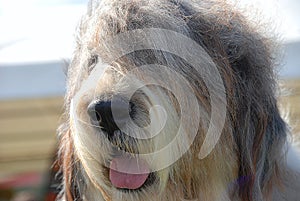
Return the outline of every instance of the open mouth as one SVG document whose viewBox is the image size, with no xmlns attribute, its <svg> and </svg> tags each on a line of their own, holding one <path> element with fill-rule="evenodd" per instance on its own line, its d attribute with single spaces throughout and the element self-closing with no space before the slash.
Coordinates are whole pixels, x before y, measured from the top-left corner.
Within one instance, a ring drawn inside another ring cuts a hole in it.
<svg viewBox="0 0 300 201">
<path fill-rule="evenodd" d="M 111 160 L 109 168 L 106 168 L 108 172 L 108 176 L 111 183 L 114 187 L 120 190 L 128 192 L 133 191 L 141 190 L 141 189 L 151 185 L 154 183 L 155 179 L 155 173 L 151 172 L 149 166 L 146 161 L 142 160 L 143 159 L 124 157 L 116 157 Z"/>
</svg>

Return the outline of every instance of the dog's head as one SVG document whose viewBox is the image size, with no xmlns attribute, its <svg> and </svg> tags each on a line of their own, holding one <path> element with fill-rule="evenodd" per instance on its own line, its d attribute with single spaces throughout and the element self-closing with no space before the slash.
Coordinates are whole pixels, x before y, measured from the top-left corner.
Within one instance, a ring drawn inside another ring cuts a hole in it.
<svg viewBox="0 0 300 201">
<path fill-rule="evenodd" d="M 278 113 L 275 96 L 275 84 L 273 70 L 272 43 L 245 20 L 243 16 L 226 4 L 209 1 L 194 2 L 180 1 L 110 1 L 90 2 L 89 11 L 80 23 L 77 49 L 68 72 L 68 90 L 66 98 L 66 121 L 60 129 L 61 147 L 60 153 L 64 176 L 64 192 L 67 199 L 84 198 L 90 200 L 180 200 L 184 199 L 227 200 L 234 196 L 239 196 L 246 200 L 251 200 L 253 195 L 261 199 L 270 189 L 270 185 L 276 175 L 277 157 L 285 138 L 285 125 Z"/>
</svg>

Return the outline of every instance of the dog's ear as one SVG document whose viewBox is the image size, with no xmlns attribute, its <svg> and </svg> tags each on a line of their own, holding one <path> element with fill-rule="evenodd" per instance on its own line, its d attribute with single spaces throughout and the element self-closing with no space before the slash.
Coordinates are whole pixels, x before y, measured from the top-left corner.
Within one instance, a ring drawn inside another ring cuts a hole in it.
<svg viewBox="0 0 300 201">
<path fill-rule="evenodd" d="M 234 135 L 238 149 L 240 163 L 239 174 L 239 178 L 246 178 L 244 181 L 239 183 L 240 187 L 240 195 L 244 198 L 252 198 L 252 196 L 258 196 L 258 198 L 262 198 L 261 196 L 271 193 L 271 184 L 276 184 L 279 182 L 274 178 L 280 178 L 279 167 L 283 164 L 279 164 L 282 159 L 283 153 L 283 147 L 286 137 L 286 127 L 285 123 L 280 116 L 276 106 L 268 109 L 259 102 L 249 102 L 248 108 L 240 108 L 240 114 L 237 115 L 240 120 L 238 120 L 234 131 Z"/>
<path fill-rule="evenodd" d="M 235 109 L 234 131 L 234 135 L 238 149 L 240 163 L 239 176 L 245 178 L 240 184 L 240 194 L 243 200 L 261 199 L 272 191 L 271 185 L 278 182 L 273 180 L 279 177 L 279 162 L 283 156 L 283 148 L 287 135 L 287 128 L 285 123 L 281 117 L 277 105 L 276 92 L 277 90 L 275 70 L 275 63 L 272 57 L 272 47 L 268 43 L 268 39 L 264 40 L 257 32 L 250 33 L 240 33 L 243 40 L 237 41 L 229 46 L 228 53 L 232 69 L 235 76 L 235 93 L 232 99 Z"/>
<path fill-rule="evenodd" d="M 276 65 L 276 44 L 271 38 L 258 31 L 258 27 L 249 24 L 247 20 L 240 14 L 227 6 L 223 19 L 220 10 L 215 18 L 211 17 L 207 21 L 207 16 L 203 17 L 201 13 L 195 13 L 193 8 L 183 3 L 179 7 L 184 15 L 189 16 L 187 23 L 188 27 L 191 31 L 191 37 L 206 50 L 218 67 L 223 79 L 227 94 L 228 112 L 228 119 L 230 119 L 233 134 L 237 147 L 237 155 L 239 159 L 239 178 L 240 194 L 241 200 L 247 201 L 256 200 L 264 200 L 264 196 L 271 190 L 270 184 L 275 183 L 275 178 L 279 178 L 279 162 L 283 156 L 282 150 L 287 138 L 287 128 L 278 111 L 276 95 L 277 90 L 275 69 Z"/>
</svg>

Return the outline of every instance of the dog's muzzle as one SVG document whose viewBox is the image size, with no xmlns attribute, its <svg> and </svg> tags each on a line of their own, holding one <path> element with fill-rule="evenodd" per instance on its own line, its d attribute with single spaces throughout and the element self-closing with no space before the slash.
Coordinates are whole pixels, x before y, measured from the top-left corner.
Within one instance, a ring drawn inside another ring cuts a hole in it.
<svg viewBox="0 0 300 201">
<path fill-rule="evenodd" d="M 111 100 L 104 101 L 102 100 L 96 100 L 89 104 L 87 111 L 89 115 L 92 124 L 99 132 L 105 135 L 112 144 L 119 149 L 126 151 L 126 147 L 131 146 L 133 150 L 136 145 L 136 139 L 122 132 L 122 128 L 128 123 L 128 118 L 134 119 L 137 114 L 137 106 L 132 102 L 127 103 L 121 99 L 115 99 L 113 105 Z M 149 185 L 153 182 L 154 178 L 153 173 L 150 173 L 150 168 L 147 162 L 140 158 L 136 157 L 131 157 L 130 154 L 126 155 L 120 154 L 115 154 L 110 162 L 109 168 L 107 168 L 110 180 L 113 186 L 119 189 L 132 190 L 136 190 Z M 112 110 L 112 106 L 114 107 Z"/>
</svg>

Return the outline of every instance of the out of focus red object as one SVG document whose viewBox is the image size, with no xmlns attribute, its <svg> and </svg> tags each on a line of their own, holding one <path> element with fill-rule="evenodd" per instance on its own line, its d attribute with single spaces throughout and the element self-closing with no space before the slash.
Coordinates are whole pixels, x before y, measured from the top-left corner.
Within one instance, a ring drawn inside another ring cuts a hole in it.
<svg viewBox="0 0 300 201">
<path fill-rule="evenodd" d="M 16 175 L 6 178 L 2 179 L 0 179 L 0 189 L 20 188 L 31 186 L 36 186 L 42 183 L 42 175 L 38 173 L 26 173 L 22 174 Z"/>
</svg>

